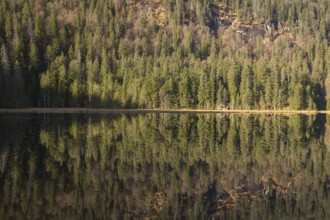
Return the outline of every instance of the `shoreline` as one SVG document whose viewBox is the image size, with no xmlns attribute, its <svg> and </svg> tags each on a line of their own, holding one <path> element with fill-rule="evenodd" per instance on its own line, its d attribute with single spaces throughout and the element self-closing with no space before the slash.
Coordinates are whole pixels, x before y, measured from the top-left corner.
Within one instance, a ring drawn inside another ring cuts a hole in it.
<svg viewBox="0 0 330 220">
<path fill-rule="evenodd" d="M 118 114 L 125 113 L 214 113 L 247 114 L 307 114 L 330 114 L 330 111 L 320 110 L 322 111 L 314 110 L 214 110 L 192 109 L 104 109 L 82 108 L 23 108 L 21 109 L 0 109 L 0 113 L 41 113 L 57 113 L 61 114 L 70 113 L 104 113 L 102 114 L 111 113 L 120 113 Z"/>
</svg>

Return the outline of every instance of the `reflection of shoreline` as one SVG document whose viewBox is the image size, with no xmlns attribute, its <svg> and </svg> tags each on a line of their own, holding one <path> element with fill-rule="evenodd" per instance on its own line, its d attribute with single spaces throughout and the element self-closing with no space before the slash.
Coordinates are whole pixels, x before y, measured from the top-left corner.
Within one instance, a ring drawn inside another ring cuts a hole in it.
<svg viewBox="0 0 330 220">
<path fill-rule="evenodd" d="M 277 200 L 278 198 L 283 197 L 287 194 L 290 187 L 292 187 L 294 180 L 293 178 L 289 181 L 285 183 L 281 183 L 274 180 L 273 178 L 269 177 L 262 176 L 261 181 L 259 184 L 249 180 L 244 176 L 239 186 L 234 187 L 228 191 L 224 190 L 215 193 L 215 197 L 211 203 L 208 212 L 209 214 L 217 216 L 217 215 L 222 214 L 231 210 L 238 204 L 240 200 L 244 198 L 251 202 L 257 199 L 260 199 L 266 202 L 266 200 L 273 201 Z M 295 193 L 292 194 L 296 195 Z"/>
<path fill-rule="evenodd" d="M 218 217 L 222 217 L 222 215 L 233 210 L 244 199 L 251 203 L 256 200 L 267 202 L 271 201 L 273 202 L 280 198 L 285 198 L 289 192 L 289 187 L 293 196 L 292 199 L 296 199 L 299 195 L 291 190 L 293 190 L 294 177 L 289 181 L 282 183 L 276 181 L 272 178 L 263 176 L 262 177 L 259 183 L 250 180 L 244 175 L 240 180 L 240 186 L 231 186 L 230 189 L 220 189 L 218 192 L 214 184 L 211 183 L 208 187 L 209 190 L 201 192 L 201 189 L 193 189 L 193 194 L 191 195 L 187 194 L 183 200 L 187 207 L 185 208 L 189 209 L 188 201 L 197 200 L 197 197 L 201 197 L 204 204 L 209 204 L 205 207 L 209 216 Z M 166 205 L 167 194 L 166 190 L 161 192 L 157 192 L 150 198 L 145 198 L 145 203 L 147 203 L 144 215 L 139 215 L 137 210 L 131 212 L 138 218 L 143 219 L 156 219 L 160 217 L 161 212 Z"/>
<path fill-rule="evenodd" d="M 228 113 L 251 114 L 330 114 L 330 111 L 306 110 L 230 110 L 226 109 L 222 110 L 214 110 L 192 109 L 104 109 L 82 108 L 27 108 L 25 109 L 0 109 L 0 113 Z"/>
</svg>

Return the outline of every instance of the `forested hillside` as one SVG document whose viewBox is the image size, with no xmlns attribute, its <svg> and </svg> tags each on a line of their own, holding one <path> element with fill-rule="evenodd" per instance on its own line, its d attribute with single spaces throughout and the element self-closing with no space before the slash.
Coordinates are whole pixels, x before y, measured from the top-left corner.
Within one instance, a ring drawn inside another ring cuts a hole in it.
<svg viewBox="0 0 330 220">
<path fill-rule="evenodd" d="M 221 1 L 211 0 L 153 0 L 147 1 L 139 0 L 0 0 L 0 107 L 79 107 L 140 108 L 178 108 L 231 109 L 330 109 L 330 51 L 329 46 L 330 34 L 330 2 L 326 0 L 228 0 Z"/>
</svg>

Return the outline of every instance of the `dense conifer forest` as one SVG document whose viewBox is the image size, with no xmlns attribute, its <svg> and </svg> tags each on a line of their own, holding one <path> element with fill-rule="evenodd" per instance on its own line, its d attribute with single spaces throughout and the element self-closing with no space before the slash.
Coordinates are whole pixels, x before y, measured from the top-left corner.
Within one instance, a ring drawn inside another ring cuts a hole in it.
<svg viewBox="0 0 330 220">
<path fill-rule="evenodd" d="M 34 107 L 150 108 L 244 109 L 330 109 L 330 61 L 329 36 L 330 26 L 330 2 L 326 0 L 193 0 L 180 1 L 176 0 L 81 0 L 0 0 L 0 108 Z"/>
</svg>

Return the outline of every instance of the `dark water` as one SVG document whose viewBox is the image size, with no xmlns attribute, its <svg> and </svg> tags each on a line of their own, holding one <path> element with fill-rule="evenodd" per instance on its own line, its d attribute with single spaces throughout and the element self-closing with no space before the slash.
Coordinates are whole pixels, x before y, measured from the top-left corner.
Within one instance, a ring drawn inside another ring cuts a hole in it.
<svg viewBox="0 0 330 220">
<path fill-rule="evenodd" d="M 323 115 L 303 116 L 299 115 L 283 116 L 264 115 L 184 114 L 95 115 L 62 114 L 38 115 L 0 114 L 0 219 L 197 219 L 330 219 L 330 119 Z"/>
</svg>

